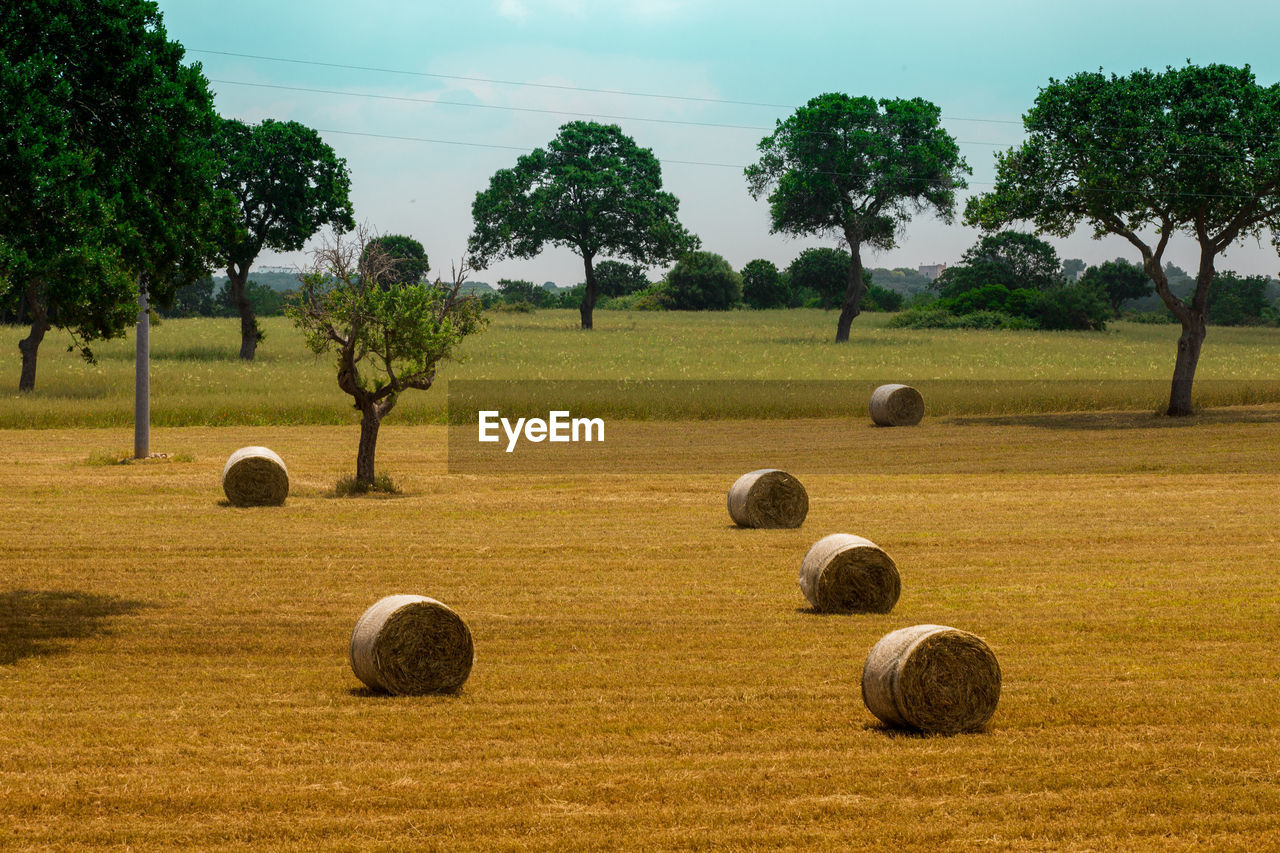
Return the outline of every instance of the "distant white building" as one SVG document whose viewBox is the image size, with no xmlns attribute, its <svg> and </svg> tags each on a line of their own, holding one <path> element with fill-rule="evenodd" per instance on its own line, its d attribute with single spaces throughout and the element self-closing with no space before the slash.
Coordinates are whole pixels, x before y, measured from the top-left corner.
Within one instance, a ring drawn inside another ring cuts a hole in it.
<svg viewBox="0 0 1280 853">
<path fill-rule="evenodd" d="M 918 272 L 931 281 L 936 280 L 941 273 L 948 267 L 945 263 L 944 264 L 922 265 L 918 265 Z"/>
</svg>

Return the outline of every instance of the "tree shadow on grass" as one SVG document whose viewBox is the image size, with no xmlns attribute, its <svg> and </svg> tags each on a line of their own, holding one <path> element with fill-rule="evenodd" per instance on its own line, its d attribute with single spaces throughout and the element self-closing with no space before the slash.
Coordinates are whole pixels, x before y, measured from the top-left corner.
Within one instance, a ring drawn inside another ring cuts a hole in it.
<svg viewBox="0 0 1280 853">
<path fill-rule="evenodd" d="M 1280 411 L 1273 409 L 1248 409 L 1223 408 L 1201 410 L 1188 417 L 1173 417 L 1153 412 L 1102 412 L 977 416 L 955 416 L 945 419 L 947 423 L 959 426 L 1027 426 L 1051 430 L 1082 431 L 1107 431 L 1133 429 L 1173 429 L 1218 424 L 1263 424 L 1280 422 Z"/>
<path fill-rule="evenodd" d="M 142 608 L 155 605 L 104 595 L 72 591 L 14 590 L 0 593 L 0 665 L 13 665 L 23 658 L 64 653 L 67 649 L 67 640 L 80 639 L 107 632 L 109 628 L 108 621 L 111 617 L 130 614 Z"/>
</svg>

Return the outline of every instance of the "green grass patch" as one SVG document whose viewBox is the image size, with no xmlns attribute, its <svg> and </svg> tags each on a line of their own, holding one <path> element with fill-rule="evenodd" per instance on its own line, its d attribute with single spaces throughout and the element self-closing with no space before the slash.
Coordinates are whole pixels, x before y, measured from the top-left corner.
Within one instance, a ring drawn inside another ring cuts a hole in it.
<svg viewBox="0 0 1280 853">
<path fill-rule="evenodd" d="M 930 414 L 978 414 L 1039 408 L 1056 412 L 1081 404 L 1078 383 L 1129 380 L 1166 384 L 1171 377 L 1179 327 L 1116 321 L 1104 332 L 1067 332 L 890 328 L 888 314 L 865 314 L 856 320 L 848 344 L 834 344 L 836 313 L 805 309 L 789 311 L 655 312 L 599 311 L 594 332 L 579 331 L 577 310 L 493 314 L 490 329 L 463 342 L 464 363 L 443 365 L 431 391 L 406 393 L 388 419 L 391 424 L 443 423 L 450 380 L 738 380 L 991 381 L 987 389 L 930 406 Z M 238 360 L 239 322 L 233 318 L 167 320 L 152 332 L 152 422 L 153 426 L 238 425 L 245 426 L 355 424 L 359 417 L 337 384 L 334 364 L 311 353 L 285 318 L 263 318 L 268 337 L 252 364 Z M 133 343 L 128 338 L 98 344 L 99 362 L 93 366 L 66 352 L 58 333 L 50 333 L 41 351 L 34 393 L 0 393 L 0 428 L 129 426 L 133 419 Z M 1280 329 L 1251 327 L 1210 328 L 1198 372 L 1198 406 L 1225 405 L 1252 394 L 1251 402 L 1280 401 L 1280 394 L 1259 390 L 1259 381 L 1280 380 Z M 17 344 L 26 329 L 0 327 L 0 352 L 11 352 L 9 388 L 16 389 L 19 367 Z M 1100 407 L 1154 408 L 1160 404 L 1145 389 L 1130 396 L 1082 404 Z M 1049 390 L 1029 402 L 1017 386 L 1001 386 L 1004 381 L 1041 382 L 1047 390 L 1063 381 L 1061 395 Z M 785 417 L 815 414 L 809 402 L 792 408 L 767 405 L 769 416 Z M 715 412 L 673 412 L 662 417 L 719 416 Z M 848 402 L 849 414 L 865 411 L 865 399 Z"/>
</svg>

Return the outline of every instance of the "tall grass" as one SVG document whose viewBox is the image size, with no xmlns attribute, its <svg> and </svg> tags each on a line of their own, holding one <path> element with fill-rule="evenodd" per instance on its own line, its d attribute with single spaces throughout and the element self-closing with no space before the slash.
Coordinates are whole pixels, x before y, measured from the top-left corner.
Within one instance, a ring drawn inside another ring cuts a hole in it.
<svg viewBox="0 0 1280 853">
<path fill-rule="evenodd" d="M 449 379 L 522 380 L 606 379 L 986 381 L 934 403 L 930 414 L 1159 405 L 1160 392 L 1143 383 L 1128 391 L 1099 395 L 1085 387 L 1100 380 L 1164 383 L 1171 377 L 1178 328 L 1119 322 L 1105 333 L 889 329 L 886 315 L 865 315 L 856 320 L 849 344 L 833 343 L 834 313 L 811 310 L 709 313 L 600 312 L 594 332 L 580 332 L 577 311 L 558 310 L 524 314 L 495 314 L 490 329 L 463 343 L 464 363 L 443 365 L 435 390 L 405 394 L 391 418 L 400 423 L 443 422 Z M 152 421 L 159 426 L 238 424 L 342 424 L 355 420 L 348 398 L 337 387 L 331 360 L 312 355 L 290 323 L 281 317 L 262 320 L 267 336 L 252 364 L 237 359 L 239 324 L 229 319 L 167 320 L 152 330 Z M 99 344 L 97 365 L 89 365 L 65 350 L 66 339 L 52 332 L 42 346 L 34 394 L 0 394 L 0 427 L 118 426 L 132 423 L 133 349 L 132 337 Z M 1266 382 L 1280 380 L 1280 330 L 1269 328 L 1211 328 L 1198 373 L 1200 405 L 1278 400 L 1280 391 Z M 19 365 L 17 343 L 26 329 L 0 327 L 0 352 L 10 352 L 8 388 L 16 388 Z M 1003 385 L 1008 379 L 1041 382 L 1045 390 L 1028 399 L 1025 387 Z M 812 407 L 773 407 L 770 415 L 813 414 Z"/>
</svg>

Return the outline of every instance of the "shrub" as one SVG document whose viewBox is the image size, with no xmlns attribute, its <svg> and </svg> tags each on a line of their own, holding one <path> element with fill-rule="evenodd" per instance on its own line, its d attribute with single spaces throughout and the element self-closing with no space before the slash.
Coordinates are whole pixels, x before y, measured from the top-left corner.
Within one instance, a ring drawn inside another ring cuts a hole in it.
<svg viewBox="0 0 1280 853">
<path fill-rule="evenodd" d="M 936 304 L 907 308 L 889 321 L 888 326 L 895 328 L 934 329 L 986 329 L 1033 330 L 1038 328 L 1035 322 L 1025 317 L 1017 317 L 1000 312 L 990 311 L 978 311 L 959 315 L 953 314 Z"/>
<path fill-rule="evenodd" d="M 862 310 L 877 312 L 896 312 L 902 309 L 906 298 L 900 293 L 872 283 L 868 287 L 861 306 Z"/>
</svg>

